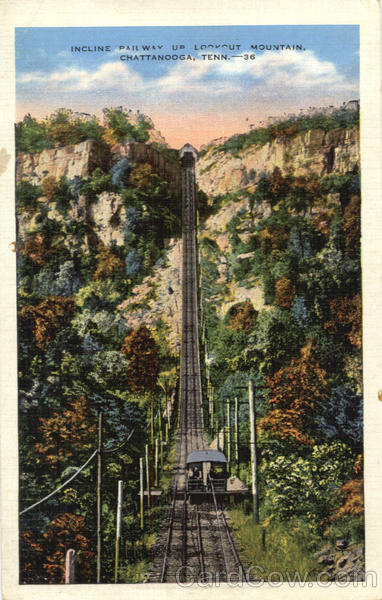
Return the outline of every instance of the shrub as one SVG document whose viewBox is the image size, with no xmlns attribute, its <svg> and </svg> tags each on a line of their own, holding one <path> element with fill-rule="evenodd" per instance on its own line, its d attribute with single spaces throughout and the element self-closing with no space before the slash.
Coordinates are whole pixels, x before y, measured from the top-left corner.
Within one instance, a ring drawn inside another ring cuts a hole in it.
<svg viewBox="0 0 382 600">
<path fill-rule="evenodd" d="M 280 280 L 276 281 L 275 286 L 275 299 L 274 303 L 282 308 L 287 309 L 291 307 L 295 297 L 296 292 L 295 287 L 292 283 L 288 278 L 284 276 Z"/>
<path fill-rule="evenodd" d="M 229 327 L 235 330 L 242 331 L 248 333 L 252 329 L 257 313 L 254 308 L 251 302 L 245 301 L 232 307 L 229 312 Z"/>
<path fill-rule="evenodd" d="M 49 201 L 53 200 L 58 191 L 59 187 L 59 185 L 55 178 L 52 176 L 50 176 L 43 179 L 41 185 L 41 191 L 44 197 L 46 197 Z"/>
<path fill-rule="evenodd" d="M 159 373 L 159 354 L 154 339 L 146 326 L 142 326 L 137 329 L 132 331 L 124 340 L 121 350 L 129 362 L 129 389 L 133 392 L 141 392 L 150 391 L 154 389 Z"/>
<path fill-rule="evenodd" d="M 72 299 L 52 296 L 44 299 L 41 303 L 36 306 L 30 305 L 25 305 L 20 312 L 20 316 L 32 322 L 33 328 L 33 333 L 37 344 L 42 350 L 46 350 L 52 339 L 59 329 L 64 326 L 69 316 L 74 310 L 74 305 Z"/>
<path fill-rule="evenodd" d="M 133 124 L 127 112 L 121 108 L 117 108 L 103 109 L 106 128 L 107 128 L 104 137 L 105 141 L 109 144 L 113 144 L 117 142 L 123 142 L 131 139 L 140 142 L 146 142 L 149 138 L 149 131 L 153 126 L 150 120 L 142 114 L 140 117 L 137 124 Z"/>
<path fill-rule="evenodd" d="M 351 472 L 353 461 L 353 456 L 349 447 L 340 442 L 336 441 L 329 444 L 314 446 L 310 455 L 305 458 L 297 455 L 281 456 L 275 456 L 264 462 L 261 467 L 261 473 L 264 478 L 268 511 L 283 520 L 299 515 L 311 520 L 314 526 L 319 526 L 322 520 L 330 516 L 330 508 L 334 509 L 335 501 L 333 492 L 342 486 Z"/>
<path fill-rule="evenodd" d="M 25 181 L 21 181 L 17 186 L 16 191 L 17 212 L 21 213 L 24 211 L 30 212 L 34 212 L 37 208 L 38 204 L 37 200 L 41 195 L 41 188 Z"/>
<path fill-rule="evenodd" d="M 23 121 L 18 122 L 15 128 L 16 146 L 17 152 L 26 152 L 30 153 L 41 152 L 46 149 L 54 147 L 54 141 L 49 134 L 46 123 L 38 121 L 29 114 L 24 116 Z"/>
<path fill-rule="evenodd" d="M 105 191 L 117 191 L 117 188 L 113 185 L 112 178 L 113 177 L 111 173 L 105 173 L 101 168 L 97 167 L 89 178 L 83 181 L 81 188 L 81 193 L 86 195 L 89 199 L 94 201 L 98 195 Z"/>
<path fill-rule="evenodd" d="M 54 252 L 50 245 L 50 241 L 49 237 L 44 236 L 38 232 L 34 234 L 30 234 L 26 239 L 21 249 L 21 254 L 27 256 L 35 263 L 40 267 L 44 266 L 48 262 L 52 256 Z"/>
<path fill-rule="evenodd" d="M 98 252 L 96 256 L 97 264 L 96 269 L 93 275 L 93 280 L 104 279 L 112 276 L 118 271 L 122 273 L 125 267 L 125 263 L 123 259 L 122 259 L 109 248 L 103 245 L 104 244 L 99 244 L 97 248 Z"/>
</svg>

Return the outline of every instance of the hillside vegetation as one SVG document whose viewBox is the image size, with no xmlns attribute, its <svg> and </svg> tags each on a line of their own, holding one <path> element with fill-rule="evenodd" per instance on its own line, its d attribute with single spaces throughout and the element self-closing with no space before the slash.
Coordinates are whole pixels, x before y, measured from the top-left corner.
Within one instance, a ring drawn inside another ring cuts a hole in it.
<svg viewBox="0 0 382 600">
<path fill-rule="evenodd" d="M 142 163 L 108 171 L 97 168 L 86 178 L 56 180 L 48 171 L 39 186 L 22 180 L 17 187 L 18 243 L 18 275 L 20 509 L 24 509 L 61 485 L 85 462 L 97 447 L 98 413 L 103 413 L 103 439 L 106 452 L 103 457 L 102 507 L 103 549 L 102 563 L 103 581 L 113 581 L 116 495 L 118 480 L 124 479 L 124 541 L 121 550 L 121 580 L 141 581 L 148 564 L 156 524 L 160 522 L 162 508 L 160 504 L 148 510 L 143 532 L 139 524 L 139 458 L 145 454 L 145 444 L 150 444 L 150 458 L 155 436 L 165 441 L 165 409 L 177 386 L 178 358 L 167 345 L 168 327 L 159 318 L 151 329 L 143 322 L 133 330 L 127 326 L 119 306 L 166 255 L 164 238 L 181 237 L 181 199 L 149 164 Z M 77 550 L 76 582 L 95 582 L 96 548 L 96 463 L 94 459 L 74 481 L 50 499 L 21 517 L 21 583 L 59 583 L 63 581 L 65 552 L 69 547 Z M 97 137 L 103 130 L 94 122 L 71 123 L 62 111 L 61 116 L 53 115 L 43 127 L 28 115 L 18 127 L 18 151 L 40 150 L 48 143 L 74 143 L 87 136 Z M 83 205 L 90 207 L 101 198 L 119 198 L 126 217 L 122 224 L 123 244 L 105 244 L 99 236 L 89 215 L 73 216 L 80 199 Z M 112 118 L 122 115 L 117 112 L 109 113 L 110 136 L 117 131 Z M 123 141 L 132 135 L 126 120 L 124 137 L 116 136 Z"/>
<path fill-rule="evenodd" d="M 217 214 L 201 230 L 203 299 L 210 381 L 213 386 L 221 428 L 225 422 L 225 403 L 227 398 L 240 400 L 240 461 L 232 463 L 232 470 L 250 485 L 249 456 L 249 419 L 246 386 L 250 377 L 255 381 L 258 441 L 260 520 L 275 539 L 291 529 L 295 532 L 294 538 L 285 537 L 285 557 L 311 555 L 326 541 L 335 544 L 337 538 L 361 542 L 363 538 L 361 313 L 360 232 L 360 181 L 358 172 L 325 175 L 295 176 L 292 170 L 284 174 L 276 166 L 271 174 L 260 174 L 256 185 L 212 200 Z M 235 511 L 234 519 L 249 565 L 272 556 L 260 551 L 257 532 L 252 546 L 247 544 L 250 522 L 240 517 Z M 263 302 L 256 307 L 250 300 L 254 288 L 262 289 Z M 247 298 L 235 303 L 232 299 L 237 288 L 247 289 Z M 283 572 L 291 563 L 280 561 L 277 570 Z M 232 215 L 229 220 L 218 220 L 223 213 Z M 296 555 L 296 539 L 303 544 Z M 266 563 L 265 571 L 272 571 L 273 563 Z M 311 563 L 311 578 L 316 573 Z"/>
<path fill-rule="evenodd" d="M 207 146 L 201 150 L 200 155 L 202 157 L 212 149 L 217 152 L 222 153 L 229 152 L 234 155 L 239 155 L 240 152 L 252 146 L 262 146 L 278 138 L 285 139 L 290 139 L 300 133 L 319 129 L 327 132 L 331 130 L 359 126 L 359 113 L 355 111 L 351 111 L 344 109 L 338 109 L 329 114 L 317 114 L 310 116 L 301 116 L 279 121 L 264 127 L 257 127 L 248 132 L 240 134 L 236 134 L 230 137 L 222 143 L 216 145 L 212 144 Z"/>
<path fill-rule="evenodd" d="M 199 192 L 201 289 L 204 340 L 210 380 L 217 403 L 220 429 L 223 425 L 226 398 L 240 398 L 240 456 L 230 469 L 250 485 L 247 379 L 255 381 L 258 437 L 260 521 L 268 536 L 269 548 L 258 549 L 262 532 L 248 521 L 249 502 L 237 508 L 232 517 L 239 539 L 246 540 L 245 561 L 266 560 L 266 573 L 271 572 L 278 538 L 283 549 L 277 556 L 307 557 L 304 564 L 314 579 L 318 569 L 312 554 L 325 543 L 334 544 L 339 537 L 354 542 L 363 541 L 361 300 L 360 241 L 360 178 L 353 144 L 351 168 L 344 151 L 334 172 L 327 161 L 314 172 L 297 173 L 291 156 L 286 170 L 277 166 L 220 195 L 211 188 Z M 148 444 L 153 458 L 155 437 L 166 440 L 167 405 L 171 404 L 175 415 L 178 379 L 179 345 L 170 345 L 177 319 L 159 312 L 174 297 L 169 312 L 179 310 L 174 281 L 162 277 L 169 265 L 179 281 L 181 232 L 182 214 L 180 193 L 148 162 L 133 162 L 121 157 L 110 168 L 95 167 L 85 177 L 57 178 L 48 169 L 39 181 L 24 179 L 17 186 L 18 253 L 20 511 L 64 483 L 96 450 L 98 414 L 103 412 L 104 470 L 102 505 L 103 541 L 103 582 L 113 581 L 116 492 L 119 478 L 126 481 L 119 581 L 141 582 L 150 560 L 156 529 L 162 517 L 166 498 L 147 509 L 143 531 L 139 521 L 139 460 Z M 65 551 L 71 547 L 77 550 L 77 582 L 94 582 L 96 562 L 96 466 L 93 461 L 69 486 L 21 517 L 21 583 L 62 583 Z M 83 118 L 63 109 L 41 122 L 28 115 L 15 127 L 18 155 L 94 139 L 108 152 L 117 143 L 158 140 L 149 117 L 131 118 L 125 109 L 107 109 L 102 126 L 94 117 Z M 240 170 L 240 151 L 255 152 L 262 139 L 288 140 L 312 127 L 357 128 L 356 113 L 281 124 L 236 137 L 206 152 L 213 155 L 212 185 L 218 185 L 219 163 L 236 152 Z M 175 419 L 171 420 L 160 481 L 167 490 L 174 449 L 171 445 Z M 158 143 L 158 147 L 170 163 L 178 161 L 176 152 Z M 226 161 L 225 185 L 229 185 L 231 163 Z M 291 567 L 289 558 L 277 570 Z"/>
</svg>

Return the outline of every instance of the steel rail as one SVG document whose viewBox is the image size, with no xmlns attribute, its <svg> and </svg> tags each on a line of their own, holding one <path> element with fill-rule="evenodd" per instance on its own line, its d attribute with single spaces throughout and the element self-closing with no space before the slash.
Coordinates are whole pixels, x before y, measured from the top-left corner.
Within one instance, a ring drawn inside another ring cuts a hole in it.
<svg viewBox="0 0 382 600">
<path fill-rule="evenodd" d="M 204 581 L 205 571 L 204 555 L 203 548 L 201 531 L 200 520 L 200 516 L 198 508 L 195 503 L 194 508 L 197 532 L 198 548 L 197 547 L 200 567 L 200 575 L 201 581 Z"/>
<path fill-rule="evenodd" d="M 161 575 L 160 582 L 162 583 L 164 582 L 168 556 L 171 543 L 172 534 L 173 530 L 173 524 L 175 511 L 177 487 L 175 483 L 174 492 L 172 506 L 170 516 L 170 521 L 166 543 L 165 552 L 163 560 Z"/>
</svg>

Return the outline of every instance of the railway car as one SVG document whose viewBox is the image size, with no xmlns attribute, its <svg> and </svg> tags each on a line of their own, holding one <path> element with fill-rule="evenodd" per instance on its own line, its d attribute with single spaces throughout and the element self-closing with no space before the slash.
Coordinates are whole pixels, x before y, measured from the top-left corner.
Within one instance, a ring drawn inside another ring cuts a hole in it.
<svg viewBox="0 0 382 600">
<path fill-rule="evenodd" d="M 189 496 L 194 496 L 212 493 L 212 485 L 216 494 L 225 494 L 227 486 L 227 460 L 225 456 L 222 452 L 208 449 L 193 451 L 188 455 L 186 463 L 187 475 L 187 492 Z"/>
</svg>

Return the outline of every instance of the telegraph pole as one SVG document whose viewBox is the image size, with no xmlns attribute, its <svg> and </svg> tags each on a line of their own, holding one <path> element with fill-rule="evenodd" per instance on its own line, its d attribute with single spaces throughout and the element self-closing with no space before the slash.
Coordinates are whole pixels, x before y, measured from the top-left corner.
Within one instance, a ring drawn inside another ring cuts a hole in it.
<svg viewBox="0 0 382 600">
<path fill-rule="evenodd" d="M 257 461 L 256 438 L 256 422 L 255 403 L 254 384 L 253 380 L 249 380 L 249 402 L 250 424 L 250 441 L 251 457 L 252 479 L 253 510 L 253 515 L 255 523 L 259 523 L 258 504 L 258 496 L 257 473 Z"/>
<path fill-rule="evenodd" d="M 238 465 L 239 461 L 239 422 L 238 399 L 239 398 L 235 397 L 235 456 L 236 462 Z"/>
<path fill-rule="evenodd" d="M 117 583 L 118 581 L 119 556 L 119 550 L 121 534 L 122 518 L 122 512 L 123 490 L 123 481 L 119 479 L 118 484 L 118 494 L 117 505 L 116 528 L 115 553 L 115 567 L 114 582 Z"/>
<path fill-rule="evenodd" d="M 140 524 L 142 530 L 144 527 L 144 459 L 142 456 L 140 459 Z"/>
<path fill-rule="evenodd" d="M 230 472 L 231 460 L 231 419 L 230 400 L 228 396 L 226 400 L 227 420 L 227 456 L 228 468 L 228 472 Z"/>
<path fill-rule="evenodd" d="M 66 551 L 65 564 L 65 584 L 71 584 L 75 583 L 75 564 L 76 552 L 74 549 L 70 549 Z"/>
<path fill-rule="evenodd" d="M 100 412 L 98 416 L 98 449 L 97 472 L 97 583 L 101 583 L 101 562 L 102 540 L 101 520 L 102 500 L 101 494 L 102 478 L 102 413 Z"/>
<path fill-rule="evenodd" d="M 145 446 L 146 472 L 147 492 L 147 505 L 149 509 L 150 507 L 150 498 L 151 494 L 150 485 L 150 471 L 149 450 L 149 446 L 147 443 Z"/>
<path fill-rule="evenodd" d="M 158 473 L 159 453 L 159 441 L 157 436 L 155 439 L 155 452 L 154 459 L 155 479 L 155 486 L 158 486 L 159 484 L 158 477 Z"/>
</svg>

